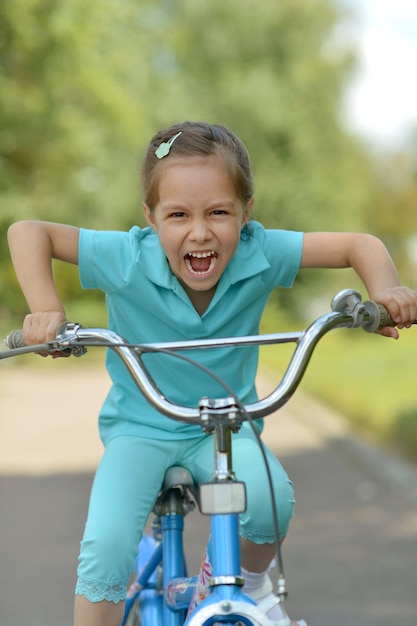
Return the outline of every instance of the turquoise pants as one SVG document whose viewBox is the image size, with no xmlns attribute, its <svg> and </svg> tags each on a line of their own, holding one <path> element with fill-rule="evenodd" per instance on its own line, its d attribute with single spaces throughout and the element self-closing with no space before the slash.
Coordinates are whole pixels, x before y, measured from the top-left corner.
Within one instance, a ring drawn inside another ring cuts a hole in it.
<svg viewBox="0 0 417 626">
<path fill-rule="evenodd" d="M 91 494 L 88 516 L 80 552 L 76 593 L 93 602 L 104 600 L 119 602 L 124 600 L 129 577 L 134 569 L 138 545 L 167 468 L 174 465 L 181 465 L 189 469 L 197 483 L 208 482 L 213 472 L 214 457 L 212 436 L 203 435 L 195 439 L 179 440 L 154 440 L 132 437 L 119 437 L 111 440 L 107 446 L 95 476 Z M 246 483 L 247 501 L 247 511 L 241 515 L 240 528 L 242 536 L 257 543 L 275 542 L 268 482 L 260 450 L 253 434 L 249 428 L 243 427 L 238 434 L 233 435 L 233 465 L 238 480 Z M 294 508 L 294 496 L 291 482 L 281 465 L 270 451 L 266 449 L 273 481 L 278 512 L 281 539 L 287 532 Z"/>
</svg>

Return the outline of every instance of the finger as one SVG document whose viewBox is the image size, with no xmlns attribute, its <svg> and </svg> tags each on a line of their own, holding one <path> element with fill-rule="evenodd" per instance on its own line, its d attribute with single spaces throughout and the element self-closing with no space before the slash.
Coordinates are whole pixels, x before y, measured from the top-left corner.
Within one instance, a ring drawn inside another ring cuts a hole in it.
<svg viewBox="0 0 417 626">
<path fill-rule="evenodd" d="M 23 337 L 25 345 L 32 345 L 38 343 L 37 338 L 37 324 L 34 316 L 30 314 L 25 317 L 23 325 Z"/>
<path fill-rule="evenodd" d="M 67 358 L 71 356 L 71 352 L 56 351 L 52 353 L 51 354 L 51 355 L 53 359 L 60 358 Z"/>
<path fill-rule="evenodd" d="M 380 335 L 386 337 L 397 339 L 399 338 L 399 334 L 397 329 L 396 328 L 391 326 L 392 327 L 385 327 L 381 328 L 376 331 L 375 332 Z"/>
</svg>

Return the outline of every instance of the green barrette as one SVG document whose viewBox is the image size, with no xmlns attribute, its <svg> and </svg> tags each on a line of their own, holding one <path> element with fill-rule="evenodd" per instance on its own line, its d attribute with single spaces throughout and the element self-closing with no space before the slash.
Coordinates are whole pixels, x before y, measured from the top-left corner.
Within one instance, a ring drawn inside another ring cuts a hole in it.
<svg viewBox="0 0 417 626">
<path fill-rule="evenodd" d="M 182 130 L 175 135 L 167 142 L 162 142 L 155 151 L 155 154 L 158 159 L 161 159 L 169 154 L 171 148 L 174 141 L 182 134 Z"/>
</svg>

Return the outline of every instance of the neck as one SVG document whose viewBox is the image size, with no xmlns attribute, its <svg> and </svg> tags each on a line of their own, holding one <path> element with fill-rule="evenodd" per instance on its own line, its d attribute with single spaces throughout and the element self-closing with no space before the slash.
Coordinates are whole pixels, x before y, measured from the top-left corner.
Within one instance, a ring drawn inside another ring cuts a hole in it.
<svg viewBox="0 0 417 626">
<path fill-rule="evenodd" d="M 216 290 L 216 286 L 206 291 L 196 291 L 190 288 L 183 284 L 184 289 L 189 297 L 195 309 L 200 316 L 202 316 L 208 308 Z"/>
</svg>

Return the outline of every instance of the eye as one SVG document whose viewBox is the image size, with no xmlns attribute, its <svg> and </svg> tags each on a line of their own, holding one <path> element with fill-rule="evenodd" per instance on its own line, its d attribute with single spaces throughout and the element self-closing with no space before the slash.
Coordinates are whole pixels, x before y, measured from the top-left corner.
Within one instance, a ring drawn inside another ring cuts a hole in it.
<svg viewBox="0 0 417 626">
<path fill-rule="evenodd" d="M 212 211 L 213 216 L 214 215 L 227 215 L 228 213 L 228 211 L 224 209 L 216 209 Z"/>
</svg>

